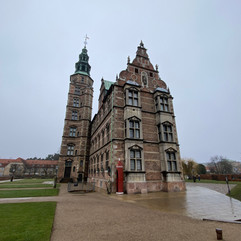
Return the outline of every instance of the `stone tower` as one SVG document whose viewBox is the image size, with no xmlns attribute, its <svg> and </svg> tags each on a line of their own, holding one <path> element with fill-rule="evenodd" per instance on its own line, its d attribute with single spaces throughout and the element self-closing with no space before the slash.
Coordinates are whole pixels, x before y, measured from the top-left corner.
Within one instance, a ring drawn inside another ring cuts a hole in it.
<svg viewBox="0 0 241 241">
<path fill-rule="evenodd" d="M 92 108 L 93 90 L 93 81 L 90 75 L 91 66 L 89 64 L 89 57 L 85 46 L 79 56 L 79 61 L 75 65 L 75 73 L 70 76 L 70 80 L 66 113 L 60 155 L 59 160 L 58 181 L 69 181 L 71 178 L 73 181 L 80 180 L 78 181 L 87 180 L 90 143 L 90 129 Z"/>
</svg>

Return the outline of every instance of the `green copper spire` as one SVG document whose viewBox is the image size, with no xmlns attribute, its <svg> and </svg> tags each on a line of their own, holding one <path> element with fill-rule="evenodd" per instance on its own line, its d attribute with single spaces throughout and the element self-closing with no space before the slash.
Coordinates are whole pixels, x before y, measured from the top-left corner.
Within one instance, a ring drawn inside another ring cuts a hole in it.
<svg viewBox="0 0 241 241">
<path fill-rule="evenodd" d="M 81 55 L 80 53 L 79 57 L 79 61 L 75 64 L 75 74 L 77 74 L 77 73 L 90 76 L 90 71 L 91 67 L 88 62 L 89 58 L 89 55 L 88 57 L 86 46 L 82 49 Z"/>
</svg>

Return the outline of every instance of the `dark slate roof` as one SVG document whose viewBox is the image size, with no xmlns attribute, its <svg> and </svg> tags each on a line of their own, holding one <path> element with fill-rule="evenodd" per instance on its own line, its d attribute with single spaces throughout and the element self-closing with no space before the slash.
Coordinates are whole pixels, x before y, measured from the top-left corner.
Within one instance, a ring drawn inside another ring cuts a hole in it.
<svg viewBox="0 0 241 241">
<path fill-rule="evenodd" d="M 155 91 L 160 91 L 168 93 L 168 90 L 165 89 L 160 87 L 157 87 Z"/>
<path fill-rule="evenodd" d="M 129 81 L 125 82 L 131 85 L 140 86 L 139 84 L 131 80 L 127 80 Z"/>
</svg>

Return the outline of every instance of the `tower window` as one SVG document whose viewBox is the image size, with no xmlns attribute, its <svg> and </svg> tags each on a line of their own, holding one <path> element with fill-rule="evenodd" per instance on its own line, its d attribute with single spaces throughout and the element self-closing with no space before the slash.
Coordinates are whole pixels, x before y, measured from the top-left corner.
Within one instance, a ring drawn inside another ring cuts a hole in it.
<svg viewBox="0 0 241 241">
<path fill-rule="evenodd" d="M 68 145 L 67 148 L 67 155 L 73 155 L 74 153 L 74 145 Z"/>
<path fill-rule="evenodd" d="M 72 111 L 72 120 L 77 120 L 78 119 L 78 115 L 77 111 Z"/>
<path fill-rule="evenodd" d="M 73 101 L 73 106 L 75 107 L 79 107 L 79 99 L 78 98 L 74 98 Z"/>
<path fill-rule="evenodd" d="M 79 86 L 75 86 L 75 94 L 79 95 L 80 93 L 80 87 Z"/>
<path fill-rule="evenodd" d="M 135 73 L 138 73 L 138 69 L 136 67 L 135 69 Z"/>
<path fill-rule="evenodd" d="M 70 127 L 69 136 L 74 137 L 76 136 L 76 127 Z"/>
<path fill-rule="evenodd" d="M 83 78 L 82 76 L 81 81 L 84 82 L 84 77 Z"/>
</svg>

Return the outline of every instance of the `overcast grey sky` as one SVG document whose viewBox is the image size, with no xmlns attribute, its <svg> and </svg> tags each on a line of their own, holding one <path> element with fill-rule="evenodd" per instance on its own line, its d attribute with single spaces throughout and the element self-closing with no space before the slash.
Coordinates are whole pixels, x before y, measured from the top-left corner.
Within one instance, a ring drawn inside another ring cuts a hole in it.
<svg viewBox="0 0 241 241">
<path fill-rule="evenodd" d="M 167 83 L 174 98 L 174 106 L 181 152 L 182 157 L 189 157 L 198 162 L 206 162 L 214 155 L 220 155 L 236 160 L 241 160 L 240 136 L 241 132 L 241 26 L 241 1 L 228 0 L 170 0 L 130 1 L 126 0 L 116 1 L 84 1 L 76 0 L 68 1 L 54 0 L 48 1 L 0 0 L 0 158 L 10 158 L 45 157 L 49 154 L 59 151 L 61 143 L 69 83 L 69 76 L 74 73 L 74 67 L 82 48 L 85 34 L 90 37 L 87 47 L 90 58 L 91 76 L 94 80 L 94 103 L 93 116 L 96 110 L 101 78 L 114 81 L 117 73 L 126 68 L 128 54 L 133 60 L 138 45 L 142 39 L 153 65 L 158 64 L 161 78 Z"/>
</svg>

